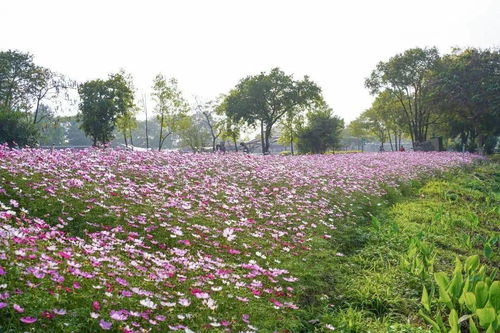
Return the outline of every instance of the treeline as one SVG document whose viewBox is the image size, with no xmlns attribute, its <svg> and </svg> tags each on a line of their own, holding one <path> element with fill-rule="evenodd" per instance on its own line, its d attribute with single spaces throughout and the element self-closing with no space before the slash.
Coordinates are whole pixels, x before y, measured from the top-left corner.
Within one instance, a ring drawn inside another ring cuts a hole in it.
<svg viewBox="0 0 500 333">
<path fill-rule="evenodd" d="M 500 54 L 498 50 L 484 50 L 472 48 L 456 49 L 451 53 L 440 56 L 436 48 L 415 48 L 396 55 L 385 62 L 380 62 L 365 82 L 366 86 L 376 98 L 371 107 L 348 126 L 351 134 L 360 138 L 375 136 L 382 144 L 389 143 L 392 149 L 398 149 L 403 136 L 410 138 L 415 149 L 420 149 L 430 137 L 441 136 L 453 149 L 489 153 L 493 152 L 500 134 Z"/>
<path fill-rule="evenodd" d="M 120 141 L 126 145 L 138 146 L 160 150 L 167 148 L 188 148 L 194 151 L 201 151 L 208 146 L 214 151 L 219 148 L 232 147 L 236 150 L 246 146 L 239 141 L 248 141 L 248 134 L 257 131 L 263 155 L 269 153 L 273 138 L 279 137 L 278 143 L 289 147 L 291 153 L 322 153 L 339 148 L 343 133 L 344 123 L 325 102 L 320 87 L 307 76 L 297 79 L 277 68 L 244 78 L 230 91 L 211 100 L 189 103 L 180 90 L 176 79 L 159 74 L 154 79 L 149 93 L 154 103 L 149 110 L 145 96 L 137 93 L 131 76 L 123 71 L 111 74 L 106 78 L 77 83 L 60 74 L 35 64 L 32 55 L 16 51 L 0 52 L 0 143 L 7 143 L 12 146 L 61 145 L 106 145 Z M 383 145 L 388 142 L 393 150 L 398 150 L 402 140 L 411 140 L 415 149 L 421 149 L 430 137 L 443 136 L 458 149 L 490 152 L 494 149 L 500 130 L 500 55 L 498 50 L 464 49 L 440 56 L 436 48 L 414 48 L 379 63 L 366 81 L 366 86 L 375 97 L 373 105 L 348 126 L 347 133 L 363 142 L 368 138 L 376 138 Z M 78 105 L 78 115 L 70 117 L 63 116 L 60 111 L 71 105 Z"/>
<path fill-rule="evenodd" d="M 226 142 L 237 150 L 243 133 L 248 133 L 257 129 L 260 133 L 263 154 L 269 153 L 271 136 L 279 133 L 281 140 L 289 144 L 292 153 L 296 145 L 301 152 L 322 153 L 337 146 L 339 142 L 343 121 L 334 115 L 323 99 L 320 88 L 307 77 L 297 80 L 277 68 L 269 72 L 247 77 L 228 93 L 207 102 L 196 101 L 194 105 L 187 102 L 178 86 L 178 80 L 159 74 L 154 78 L 150 94 L 154 103 L 149 115 L 145 98 L 138 96 L 131 76 L 123 71 L 111 74 L 107 78 L 92 80 L 78 84 L 61 75 L 34 64 L 32 55 L 16 51 L 0 52 L 0 143 L 7 143 L 12 146 L 35 146 L 39 144 L 106 145 L 113 141 L 118 134 L 126 145 L 139 145 L 160 150 L 166 147 L 188 147 L 194 151 L 200 151 L 208 145 L 215 151 L 219 146 L 224 148 Z M 53 101 L 60 100 L 62 105 L 77 102 L 67 97 L 73 95 L 77 92 L 79 113 L 74 117 L 64 117 L 51 107 Z M 144 134 L 138 136 L 139 124 Z"/>
</svg>

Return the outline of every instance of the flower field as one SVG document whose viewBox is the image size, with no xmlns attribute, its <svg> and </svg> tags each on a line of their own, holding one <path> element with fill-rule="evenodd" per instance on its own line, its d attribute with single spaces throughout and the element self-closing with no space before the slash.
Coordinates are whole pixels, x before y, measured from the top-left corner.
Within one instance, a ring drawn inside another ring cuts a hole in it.
<svg viewBox="0 0 500 333">
<path fill-rule="evenodd" d="M 355 217 L 362 207 L 381 199 L 389 187 L 440 171 L 472 162 L 477 156 L 454 153 L 387 153 L 310 156 L 258 156 L 238 154 L 187 154 L 88 149 L 51 151 L 34 149 L 12 150 L 2 147 L 0 151 L 0 327 L 3 332 L 93 332 L 103 330 L 122 332 L 186 332 L 211 331 L 226 332 L 286 331 L 286 320 L 301 310 L 301 281 L 296 263 L 307 253 L 313 251 L 324 242 L 335 242 L 330 233 L 337 225 Z M 320 323 L 323 330 L 335 329 L 327 323 Z"/>
</svg>

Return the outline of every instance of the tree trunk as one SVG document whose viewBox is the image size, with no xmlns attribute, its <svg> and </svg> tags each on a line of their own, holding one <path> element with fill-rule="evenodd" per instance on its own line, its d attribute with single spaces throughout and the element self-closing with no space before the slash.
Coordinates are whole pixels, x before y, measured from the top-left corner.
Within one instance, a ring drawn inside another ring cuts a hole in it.
<svg viewBox="0 0 500 333">
<path fill-rule="evenodd" d="M 236 141 L 235 137 L 233 137 L 233 140 L 235 148 L 235 152 L 238 152 L 237 139 Z"/>
<path fill-rule="evenodd" d="M 123 131 L 124 141 L 127 148 L 128 146 L 127 138 L 126 134 L 126 130 Z"/>
<path fill-rule="evenodd" d="M 290 140 L 290 145 L 291 155 L 294 155 L 293 139 L 293 138 L 291 135 Z"/>
<path fill-rule="evenodd" d="M 132 130 L 130 127 L 129 129 L 130 141 L 132 147 L 133 145 L 133 139 Z"/>
<path fill-rule="evenodd" d="M 163 122 L 164 118 L 163 114 L 162 114 L 160 122 L 160 131 L 159 142 L 158 151 L 161 151 L 162 146 L 163 142 L 162 143 L 163 127 Z"/>
<path fill-rule="evenodd" d="M 40 99 L 37 99 L 37 102 L 34 116 L 34 120 L 33 124 L 36 124 L 38 113 L 39 113 L 39 109 Z"/>
<path fill-rule="evenodd" d="M 264 127 L 262 119 L 260 122 L 261 132 L 261 140 L 262 154 L 265 155 L 265 144 L 264 140 L 265 142 L 264 133 Z"/>
<path fill-rule="evenodd" d="M 394 149 L 391 136 L 389 129 L 388 131 L 388 137 L 391 149 L 391 151 L 394 151 Z"/>
</svg>

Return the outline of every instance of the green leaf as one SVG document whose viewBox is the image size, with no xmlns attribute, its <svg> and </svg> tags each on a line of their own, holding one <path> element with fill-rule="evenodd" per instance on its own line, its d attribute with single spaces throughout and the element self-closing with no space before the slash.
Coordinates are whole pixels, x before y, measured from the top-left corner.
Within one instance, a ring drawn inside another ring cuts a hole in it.
<svg viewBox="0 0 500 333">
<path fill-rule="evenodd" d="M 476 308 L 480 308 L 484 307 L 488 299 L 489 294 L 488 293 L 488 287 L 484 281 L 479 281 L 476 285 L 475 289 L 476 303 Z"/>
<path fill-rule="evenodd" d="M 438 301 L 447 305 L 450 310 L 454 309 L 453 308 L 453 304 L 449 294 L 448 293 L 444 288 L 440 287 L 439 288 L 439 297 Z"/>
<path fill-rule="evenodd" d="M 473 292 L 467 292 L 464 297 L 467 308 L 472 312 L 474 312 L 476 309 L 476 298 Z"/>
<path fill-rule="evenodd" d="M 493 326 L 493 324 L 490 324 L 489 328 L 487 329 L 486 333 L 495 333 Z"/>
<path fill-rule="evenodd" d="M 448 278 L 445 272 L 437 272 L 439 273 L 435 273 L 434 276 L 436 282 L 440 288 L 447 289 L 449 282 Z"/>
<path fill-rule="evenodd" d="M 487 242 L 484 246 L 484 253 L 485 257 L 489 260 L 491 260 L 493 252 L 493 251 L 490 244 L 488 243 Z"/>
<path fill-rule="evenodd" d="M 428 316 L 421 310 L 419 310 L 419 312 L 420 316 L 432 326 L 434 332 L 437 333 L 441 333 L 442 331 L 440 327 L 437 322 L 433 320 Z"/>
<path fill-rule="evenodd" d="M 461 271 L 456 270 L 451 281 L 447 290 L 448 292 L 453 298 L 458 299 L 460 296 L 462 292 L 463 278 L 461 272 Z"/>
<path fill-rule="evenodd" d="M 491 308 L 492 307 L 488 307 L 486 308 L 476 309 L 475 313 L 478 317 L 480 321 L 480 326 L 484 328 L 488 327 L 490 324 L 494 322 L 496 318 L 496 314 L 495 309 Z"/>
<path fill-rule="evenodd" d="M 479 332 L 472 317 L 470 318 L 469 319 L 469 333 L 479 333 Z"/>
<path fill-rule="evenodd" d="M 456 310 L 454 309 L 452 310 L 451 311 L 448 320 L 450 327 L 454 332 L 458 332 L 458 314 Z"/>
<path fill-rule="evenodd" d="M 500 312 L 500 281 L 494 281 L 491 285 L 489 291 L 489 301 L 492 307 L 498 312 Z"/>
<path fill-rule="evenodd" d="M 464 265 L 466 273 L 470 274 L 471 271 L 475 271 L 478 268 L 479 264 L 479 257 L 478 255 L 474 255 L 467 258 Z"/>
<path fill-rule="evenodd" d="M 459 273 L 463 272 L 462 271 L 462 264 L 459 258 L 457 256 L 455 259 L 455 263 L 454 274 Z"/>
<path fill-rule="evenodd" d="M 428 293 L 424 285 L 423 289 L 421 301 L 422 304 L 427 311 L 430 312 L 430 302 Z"/>
</svg>

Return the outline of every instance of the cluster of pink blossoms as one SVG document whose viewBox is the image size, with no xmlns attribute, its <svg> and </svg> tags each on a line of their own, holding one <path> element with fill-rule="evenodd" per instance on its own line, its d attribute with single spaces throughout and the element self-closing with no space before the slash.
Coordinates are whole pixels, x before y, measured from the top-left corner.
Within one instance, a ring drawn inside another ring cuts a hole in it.
<svg viewBox="0 0 500 333">
<path fill-rule="evenodd" d="M 184 154 L 91 149 L 54 151 L 30 149 L 10 150 L 0 147 L 0 326 L 16 321 L 24 325 L 36 325 L 40 330 L 76 319 L 94 330 L 111 330 L 123 332 L 170 331 L 192 332 L 214 329 L 228 331 L 257 331 L 254 320 L 247 310 L 252 309 L 253 316 L 270 316 L 278 318 L 298 309 L 297 298 L 300 281 L 285 265 L 287 260 L 314 249 L 311 244 L 315 238 L 331 240 L 329 233 L 342 219 L 356 213 L 353 206 L 361 196 L 369 200 L 384 195 L 386 186 L 397 187 L 400 182 L 472 162 L 478 156 L 450 153 L 396 153 L 307 156 L 254 156 L 239 154 Z"/>
</svg>

